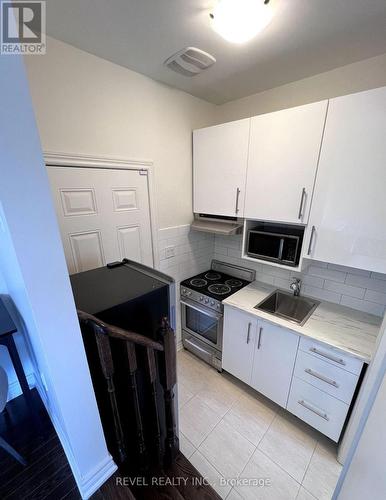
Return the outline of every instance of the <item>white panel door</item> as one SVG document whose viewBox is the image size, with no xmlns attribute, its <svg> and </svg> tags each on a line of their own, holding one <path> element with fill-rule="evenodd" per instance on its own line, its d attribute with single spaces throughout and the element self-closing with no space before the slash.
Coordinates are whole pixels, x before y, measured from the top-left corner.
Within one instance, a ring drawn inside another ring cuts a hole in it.
<svg viewBox="0 0 386 500">
<path fill-rule="evenodd" d="M 307 224 L 323 132 L 327 107 L 327 100 L 316 103 L 257 116 L 251 119 L 251 136 L 250 140 L 244 215 L 247 218 L 281 222 Z"/>
<path fill-rule="evenodd" d="M 139 170 L 124 170 L 59 167 L 49 166 L 48 170 L 62 239 L 69 272 L 71 274 L 103 266 L 108 263 L 126 258 L 151 266 L 153 264 L 148 187 L 146 175 L 141 175 Z"/>
<path fill-rule="evenodd" d="M 248 155 L 250 119 L 236 121 L 193 131 L 193 212 L 198 213 L 227 216 L 243 216 L 243 211 L 245 192 L 245 183 Z"/>
<path fill-rule="evenodd" d="M 307 244 L 311 258 L 323 261 L 382 273 L 386 273 L 386 139 L 386 87 L 333 99 L 330 101 L 310 220 Z M 314 236 L 309 246 L 312 231 Z"/>
<path fill-rule="evenodd" d="M 285 329 L 264 321 L 259 320 L 257 327 L 257 336 L 252 374 L 252 387 L 282 407 L 286 407 L 296 356 L 299 340 L 299 336 Z"/>
<path fill-rule="evenodd" d="M 223 368 L 244 382 L 250 385 L 252 368 L 256 335 L 256 318 L 250 315 L 226 306 L 225 305 L 224 317 L 222 362 Z"/>
</svg>

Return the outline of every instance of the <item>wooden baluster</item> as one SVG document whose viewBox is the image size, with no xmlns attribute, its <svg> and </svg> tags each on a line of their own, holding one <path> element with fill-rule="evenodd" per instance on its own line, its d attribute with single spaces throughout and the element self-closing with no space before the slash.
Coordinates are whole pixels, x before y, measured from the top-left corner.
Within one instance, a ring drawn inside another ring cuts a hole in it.
<svg viewBox="0 0 386 500">
<path fill-rule="evenodd" d="M 128 359 L 129 373 L 129 388 L 132 394 L 133 399 L 135 423 L 136 423 L 136 429 L 139 457 L 139 466 L 140 470 L 145 470 L 148 465 L 148 460 L 145 443 L 143 425 L 139 400 L 138 387 L 136 378 L 137 366 L 137 361 L 135 349 L 135 345 L 130 342 L 126 342 Z"/>
<path fill-rule="evenodd" d="M 92 322 L 91 321 L 95 336 L 101 365 L 103 374 L 106 380 L 114 422 L 114 430 L 117 443 L 120 461 L 124 462 L 126 458 L 126 451 L 124 443 L 124 439 L 120 417 L 117 404 L 115 388 L 113 379 L 114 373 L 114 367 L 109 339 L 108 335 L 104 328 Z"/>
<path fill-rule="evenodd" d="M 155 423 L 155 428 L 154 435 L 156 443 L 156 455 L 157 463 L 160 464 L 161 460 L 161 434 L 160 425 L 158 404 L 157 397 L 157 373 L 155 355 L 153 348 L 148 347 L 146 352 L 147 356 L 147 360 L 151 390 L 152 394 L 152 399 L 154 415 Z"/>
<path fill-rule="evenodd" d="M 164 356 L 164 373 L 162 377 L 162 383 L 164 391 L 166 426 L 165 455 L 165 460 L 166 464 L 171 464 L 174 460 L 179 450 L 179 445 L 176 430 L 176 423 L 174 397 L 174 388 L 177 380 L 176 367 L 176 349 L 174 332 L 169 325 L 167 318 L 163 318 L 160 333 L 164 347 L 163 358 Z"/>
</svg>

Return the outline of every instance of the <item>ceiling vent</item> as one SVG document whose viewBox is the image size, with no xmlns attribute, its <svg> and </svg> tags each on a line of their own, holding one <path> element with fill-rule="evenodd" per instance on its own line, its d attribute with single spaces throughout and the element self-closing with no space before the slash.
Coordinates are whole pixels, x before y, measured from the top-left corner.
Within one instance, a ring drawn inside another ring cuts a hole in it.
<svg viewBox="0 0 386 500">
<path fill-rule="evenodd" d="M 198 74 L 215 64 L 216 60 L 213 56 L 199 49 L 192 47 L 187 47 L 174 54 L 165 61 L 164 65 L 170 69 L 184 76 L 191 77 Z"/>
</svg>

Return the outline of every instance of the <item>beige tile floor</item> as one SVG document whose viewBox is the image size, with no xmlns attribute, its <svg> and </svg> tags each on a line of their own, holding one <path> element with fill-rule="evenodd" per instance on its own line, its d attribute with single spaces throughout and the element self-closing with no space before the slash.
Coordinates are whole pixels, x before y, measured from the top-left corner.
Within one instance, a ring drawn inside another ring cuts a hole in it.
<svg viewBox="0 0 386 500">
<path fill-rule="evenodd" d="M 206 479 L 211 483 L 222 498 L 229 500 L 330 500 L 342 467 L 336 460 L 336 445 L 290 414 L 225 372 L 221 374 L 186 351 L 179 351 L 178 356 L 178 382 L 180 441 L 181 450 Z M 269 485 L 256 485 L 257 479 L 269 479 Z M 244 484 L 234 484 L 237 478 L 246 480 Z M 225 483 L 224 478 L 234 480 Z"/>
</svg>

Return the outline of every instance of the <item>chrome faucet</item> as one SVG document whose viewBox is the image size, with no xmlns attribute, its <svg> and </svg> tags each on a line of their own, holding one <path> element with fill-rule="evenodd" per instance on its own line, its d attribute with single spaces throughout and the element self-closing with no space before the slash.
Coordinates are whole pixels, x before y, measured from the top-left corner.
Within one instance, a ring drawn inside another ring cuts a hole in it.
<svg viewBox="0 0 386 500">
<path fill-rule="evenodd" d="M 295 296 L 299 296 L 300 294 L 301 285 L 302 283 L 300 279 L 294 277 L 293 280 L 290 285 L 290 289 L 293 291 L 294 295 Z"/>
</svg>

